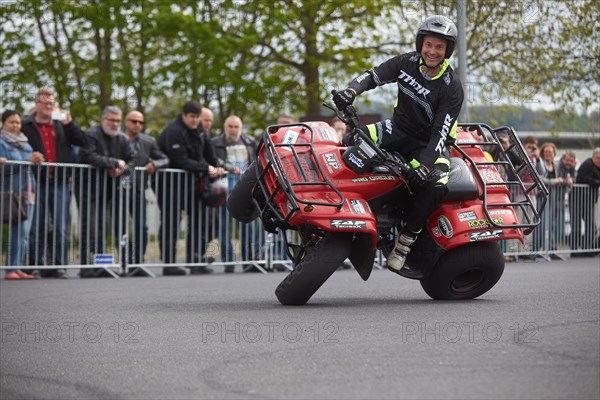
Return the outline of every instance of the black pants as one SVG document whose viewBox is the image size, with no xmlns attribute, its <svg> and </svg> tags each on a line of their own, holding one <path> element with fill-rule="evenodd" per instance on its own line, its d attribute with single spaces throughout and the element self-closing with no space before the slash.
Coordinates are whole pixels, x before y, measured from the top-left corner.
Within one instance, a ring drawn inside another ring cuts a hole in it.
<svg viewBox="0 0 600 400">
<path fill-rule="evenodd" d="M 571 249 L 575 250 L 579 248 L 584 249 L 597 248 L 599 240 L 596 235 L 596 227 L 594 219 L 594 209 L 597 198 L 594 192 L 595 188 L 589 187 L 574 186 L 571 190 L 569 203 L 570 207 L 571 227 L 571 237 L 570 243 Z M 581 230 L 582 226 L 583 221 L 585 232 L 582 234 Z"/>
<path fill-rule="evenodd" d="M 127 208 L 132 220 L 130 224 L 126 214 L 123 224 L 129 224 L 128 235 L 128 264 L 139 264 L 144 262 L 144 256 L 148 242 L 148 230 L 146 224 L 146 219 L 147 211 L 145 194 L 143 188 L 137 188 L 128 192 L 123 204 L 128 204 Z"/>
<path fill-rule="evenodd" d="M 186 244 L 186 263 L 192 263 L 203 262 L 202 257 L 207 251 L 207 244 L 218 235 L 216 222 L 218 219 L 211 210 L 202 203 L 200 195 L 195 184 L 194 176 L 188 175 L 180 175 L 168 176 L 164 174 L 158 179 L 154 181 L 154 186 L 161 215 L 161 222 L 159 232 L 159 238 L 161 257 L 165 264 L 172 264 L 176 262 L 176 243 L 180 232 L 182 211 L 187 214 Z"/>
<path fill-rule="evenodd" d="M 100 179 L 97 181 L 92 179 L 89 184 L 85 183 L 77 187 L 75 194 L 80 215 L 79 250 L 80 264 L 91 264 L 90 254 L 100 254 L 106 251 L 107 239 L 112 233 L 111 247 L 118 250 L 121 238 L 126 232 L 123 221 L 127 214 L 124 198 L 125 191 L 120 185 L 120 179 Z"/>
<path fill-rule="evenodd" d="M 418 233 L 425 225 L 428 218 L 439 206 L 447 191 L 447 174 L 445 180 L 431 174 L 423 186 L 411 189 L 413 193 L 410 204 L 406 210 L 406 224 L 402 233 Z M 421 159 L 421 153 L 427 145 L 402 131 L 388 118 L 387 120 L 359 128 L 375 141 L 379 147 L 388 151 L 398 151 L 407 162 L 413 166 Z M 434 166 L 444 172 L 449 172 L 449 150 L 445 146 L 443 151 Z"/>
</svg>

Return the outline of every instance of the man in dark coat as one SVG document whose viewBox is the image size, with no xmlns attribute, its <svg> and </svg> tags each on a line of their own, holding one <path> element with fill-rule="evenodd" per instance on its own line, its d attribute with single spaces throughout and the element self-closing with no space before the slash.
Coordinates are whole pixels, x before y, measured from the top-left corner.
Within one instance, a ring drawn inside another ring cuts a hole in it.
<svg viewBox="0 0 600 400">
<path fill-rule="evenodd" d="M 144 256 L 148 241 L 148 230 L 146 224 L 146 198 L 145 193 L 149 176 L 153 176 L 156 170 L 166 168 L 169 163 L 169 159 L 159 148 L 154 138 L 142 132 L 144 125 L 144 115 L 138 111 L 130 111 L 125 118 L 125 132 L 129 140 L 130 146 L 134 153 L 134 165 L 137 169 L 131 181 L 129 193 L 127 200 L 129 212 L 133 219 L 132 228 L 129 234 L 129 239 L 128 263 L 138 264 L 144 262 Z M 146 270 L 138 269 L 133 272 L 137 275 L 145 275 Z"/>
<path fill-rule="evenodd" d="M 105 225 L 108 221 L 107 215 L 111 215 L 111 231 L 113 235 L 113 248 L 117 248 L 124 233 L 124 226 L 123 222 L 126 212 L 123 204 L 124 192 L 123 184 L 128 180 L 134 169 L 134 155 L 126 135 L 120 132 L 122 117 L 121 109 L 114 106 L 108 106 L 102 111 L 101 123 L 90 128 L 87 133 L 85 146 L 79 150 L 78 161 L 83 164 L 88 164 L 95 168 L 82 171 L 82 177 L 78 181 L 79 190 L 77 194 L 80 201 L 79 207 L 82 217 L 80 241 L 80 264 L 88 264 L 90 252 L 97 254 L 106 252 L 105 239 L 108 233 Z M 81 277 L 97 276 L 101 270 L 81 270 Z"/>
<path fill-rule="evenodd" d="M 183 105 L 182 113 L 167 125 L 157 140 L 159 147 L 170 159 L 170 167 L 187 171 L 184 175 L 175 173 L 157 174 L 155 185 L 158 203 L 161 210 L 161 225 L 159 235 L 162 259 L 165 264 L 173 264 L 176 260 L 176 243 L 181 212 L 182 208 L 186 212 L 188 224 L 186 235 L 186 263 L 194 263 L 209 262 L 209 258 L 203 259 L 208 243 L 212 237 L 210 224 L 206 220 L 206 206 L 202 201 L 200 190 L 201 177 L 218 178 L 224 174 L 224 170 L 220 167 L 209 138 L 200 123 L 200 118 L 202 107 L 198 102 L 188 101 Z M 168 275 L 184 275 L 186 270 L 176 267 L 165 267 L 162 273 Z M 212 269 L 202 266 L 196 266 L 189 269 L 192 274 L 212 273 Z"/>
</svg>

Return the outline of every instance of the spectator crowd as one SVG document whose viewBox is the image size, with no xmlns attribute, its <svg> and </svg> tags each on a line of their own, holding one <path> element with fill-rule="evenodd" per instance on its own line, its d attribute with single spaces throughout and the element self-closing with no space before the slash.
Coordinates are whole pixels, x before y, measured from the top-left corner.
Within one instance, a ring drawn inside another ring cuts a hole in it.
<svg viewBox="0 0 600 400">
<path fill-rule="evenodd" d="M 108 251 L 107 237 L 125 238 L 124 251 L 127 263 L 135 266 L 129 274 L 142 276 L 151 274 L 144 266 L 149 239 L 147 223 L 147 192 L 153 190 L 160 211 L 159 246 L 164 275 L 207 274 L 213 272 L 209 265 L 219 256 L 226 273 L 234 273 L 237 260 L 245 272 L 258 271 L 259 266 L 252 261 L 260 258 L 265 235 L 258 222 L 240 224 L 230 219 L 224 205 L 227 194 L 256 156 L 257 140 L 243 132 L 243 120 L 237 115 L 226 116 L 221 135 L 212 135 L 214 116 L 212 111 L 195 101 L 185 102 L 179 115 L 167 124 L 156 140 L 144 132 L 144 113 L 130 110 L 124 117 L 121 108 L 109 106 L 102 111 L 100 123 L 83 132 L 69 112 L 58 107 L 54 90 L 41 87 L 36 94 L 34 107 L 26 117 L 16 110 L 3 111 L 0 135 L 0 172 L 3 213 L 3 224 L 8 226 L 3 262 L 10 266 L 4 278 L 8 280 L 23 280 L 44 277 L 68 278 L 65 266 L 69 265 L 69 231 L 71 224 L 71 198 L 75 198 L 79 217 L 78 256 L 80 265 L 93 264 L 94 256 Z M 600 182 L 600 148 L 593 149 L 592 155 L 578 166 L 574 152 L 568 151 L 559 157 L 556 146 L 551 141 L 538 146 L 534 137 L 524 139 L 524 145 L 533 164 L 551 191 L 541 228 L 535 230 L 531 243 L 534 254 L 543 250 L 553 258 L 563 258 L 556 250 L 567 245 L 576 255 L 594 255 L 588 250 L 600 248 L 594 216 Z M 185 264 L 177 261 L 177 242 L 185 220 Z M 80 278 L 110 276 L 105 268 L 81 268 Z M 346 126 L 337 118 L 330 122 L 342 141 Z M 569 203 L 570 235 L 565 230 L 565 202 Z M 293 117 L 282 114 L 277 122 L 281 124 L 293 123 Z M 280 237 L 274 244 L 277 251 L 283 251 Z M 211 242 L 219 244 L 216 252 L 208 247 Z M 88 168 L 75 168 L 72 164 L 84 165 Z"/>
</svg>

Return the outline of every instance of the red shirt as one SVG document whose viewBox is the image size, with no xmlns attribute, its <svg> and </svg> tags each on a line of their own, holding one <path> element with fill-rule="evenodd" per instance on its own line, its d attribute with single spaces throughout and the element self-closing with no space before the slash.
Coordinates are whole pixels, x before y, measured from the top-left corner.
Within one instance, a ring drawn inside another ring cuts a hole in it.
<svg viewBox="0 0 600 400">
<path fill-rule="evenodd" d="M 36 124 L 41 135 L 42 141 L 45 151 L 45 162 L 56 162 L 56 147 L 55 132 L 54 128 L 53 121 L 51 121 L 47 124 L 43 124 L 36 121 Z M 49 171 L 53 171 L 53 167 L 49 167 Z"/>
</svg>

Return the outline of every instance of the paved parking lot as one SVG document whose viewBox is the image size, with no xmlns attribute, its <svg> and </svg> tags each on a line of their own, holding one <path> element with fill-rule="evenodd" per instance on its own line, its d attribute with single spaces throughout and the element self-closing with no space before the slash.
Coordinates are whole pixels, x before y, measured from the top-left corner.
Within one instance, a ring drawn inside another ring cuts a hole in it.
<svg viewBox="0 0 600 400">
<path fill-rule="evenodd" d="M 375 271 L 369 281 L 363 282 L 353 270 L 338 271 L 305 307 L 285 307 L 278 304 L 273 291 L 285 274 L 224 274 L 219 271 L 208 276 L 108 279 L 79 279 L 0 283 L 0 398 L 350 398 L 544 398 L 597 399 L 599 395 L 600 358 L 599 329 L 600 258 L 586 258 L 562 262 L 510 263 L 500 283 L 480 299 L 462 302 L 439 302 L 428 299 L 419 284 L 384 271 Z"/>
</svg>

